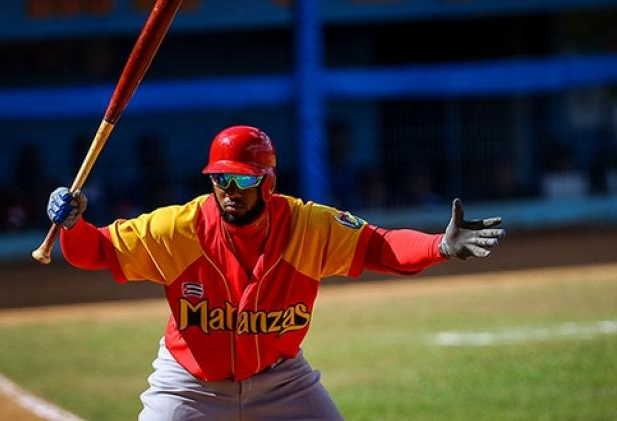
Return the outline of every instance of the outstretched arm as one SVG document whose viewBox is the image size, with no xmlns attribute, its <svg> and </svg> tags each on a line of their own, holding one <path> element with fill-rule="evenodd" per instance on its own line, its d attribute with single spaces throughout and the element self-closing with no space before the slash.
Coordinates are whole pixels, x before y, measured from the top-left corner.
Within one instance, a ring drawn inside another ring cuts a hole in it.
<svg viewBox="0 0 617 421">
<path fill-rule="evenodd" d="M 505 230 L 500 228 L 494 228 L 502 222 L 499 217 L 468 221 L 464 220 L 464 214 L 461 201 L 457 198 L 453 201 L 451 219 L 444 234 L 433 235 L 407 229 L 397 230 L 388 230 L 372 226 L 373 231 L 368 247 L 365 260 L 365 268 L 374 271 L 407 275 L 413 274 L 421 271 L 436 263 L 455 257 L 464 260 L 469 257 L 487 257 L 490 253 L 490 249 L 498 244 L 505 235 Z"/>
<path fill-rule="evenodd" d="M 407 229 L 389 230 L 372 226 L 373 230 L 369 243 L 365 263 L 365 268 L 372 271 L 405 275 L 409 275 L 417 273 L 436 263 L 448 260 L 440 254 L 439 248 L 443 235 L 439 234 L 433 235 Z"/>
</svg>

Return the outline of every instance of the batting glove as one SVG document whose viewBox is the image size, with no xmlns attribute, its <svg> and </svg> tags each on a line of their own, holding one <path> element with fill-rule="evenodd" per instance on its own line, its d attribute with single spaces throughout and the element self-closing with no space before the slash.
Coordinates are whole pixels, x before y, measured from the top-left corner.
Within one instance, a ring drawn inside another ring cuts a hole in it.
<svg viewBox="0 0 617 421">
<path fill-rule="evenodd" d="M 85 194 L 79 190 L 78 190 L 71 194 L 66 187 L 59 187 L 51 193 L 47 208 L 47 215 L 53 223 L 61 225 L 65 228 L 69 229 L 73 227 L 82 213 L 84 212 L 87 206 L 87 198 Z"/>
<path fill-rule="evenodd" d="M 467 221 L 464 220 L 464 213 L 461 199 L 455 198 L 452 203 L 452 215 L 440 245 L 440 251 L 443 256 L 448 258 L 455 257 L 464 260 L 469 257 L 486 257 L 490 255 L 490 249 L 498 244 L 500 239 L 505 236 L 505 230 L 493 228 L 501 223 L 500 217 Z"/>
</svg>

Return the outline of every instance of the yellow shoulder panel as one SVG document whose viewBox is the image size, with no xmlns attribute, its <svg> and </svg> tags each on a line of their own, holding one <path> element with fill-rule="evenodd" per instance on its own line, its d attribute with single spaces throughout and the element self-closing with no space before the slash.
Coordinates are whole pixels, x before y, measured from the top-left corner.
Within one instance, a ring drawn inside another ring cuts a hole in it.
<svg viewBox="0 0 617 421">
<path fill-rule="evenodd" d="M 109 226 L 109 230 L 119 263 L 126 278 L 130 280 L 150 280 L 167 285 L 171 284 L 180 274 L 202 254 L 200 245 L 195 230 L 195 219 L 198 214 L 200 206 L 208 195 L 203 195 L 183 205 L 165 207 L 129 220 L 117 220 Z"/>
<path fill-rule="evenodd" d="M 289 243 L 283 254 L 283 259 L 294 266 L 298 271 L 315 280 L 334 275 L 347 275 L 350 270 L 360 235 L 366 226 L 366 222 L 353 216 L 347 212 L 342 212 L 334 208 L 310 202 L 305 203 L 299 199 L 286 196 L 291 210 L 291 226 Z"/>
</svg>

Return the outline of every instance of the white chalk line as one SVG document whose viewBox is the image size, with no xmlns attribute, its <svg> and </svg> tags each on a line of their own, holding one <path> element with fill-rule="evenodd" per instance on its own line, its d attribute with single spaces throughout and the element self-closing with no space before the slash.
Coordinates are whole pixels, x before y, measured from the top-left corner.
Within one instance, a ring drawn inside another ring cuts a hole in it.
<svg viewBox="0 0 617 421">
<path fill-rule="evenodd" d="M 0 394 L 4 394 L 16 404 L 45 420 L 52 421 L 84 421 L 84 420 L 42 399 L 37 397 L 22 389 L 0 373 Z"/>
<path fill-rule="evenodd" d="M 441 346 L 493 346 L 542 341 L 554 339 L 564 340 L 591 339 L 599 335 L 617 334 L 617 320 L 606 320 L 594 322 L 582 323 L 570 322 L 552 326 L 544 327 L 529 326 L 487 331 L 449 331 L 436 333 L 429 338 L 429 342 Z"/>
</svg>

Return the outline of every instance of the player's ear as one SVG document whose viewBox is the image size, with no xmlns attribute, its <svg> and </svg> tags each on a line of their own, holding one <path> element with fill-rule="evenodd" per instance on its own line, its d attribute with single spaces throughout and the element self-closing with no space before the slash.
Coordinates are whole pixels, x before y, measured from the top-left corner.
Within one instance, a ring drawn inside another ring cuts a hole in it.
<svg viewBox="0 0 617 421">
<path fill-rule="evenodd" d="M 269 171 L 264 177 L 265 177 L 262 183 L 261 190 L 262 199 L 266 202 L 270 200 L 275 189 L 276 183 L 276 177 L 273 171 Z"/>
<path fill-rule="evenodd" d="M 276 177 L 274 173 L 272 173 L 272 174 L 268 176 L 272 181 L 271 182 L 270 190 L 271 194 L 273 194 L 276 188 Z"/>
</svg>

